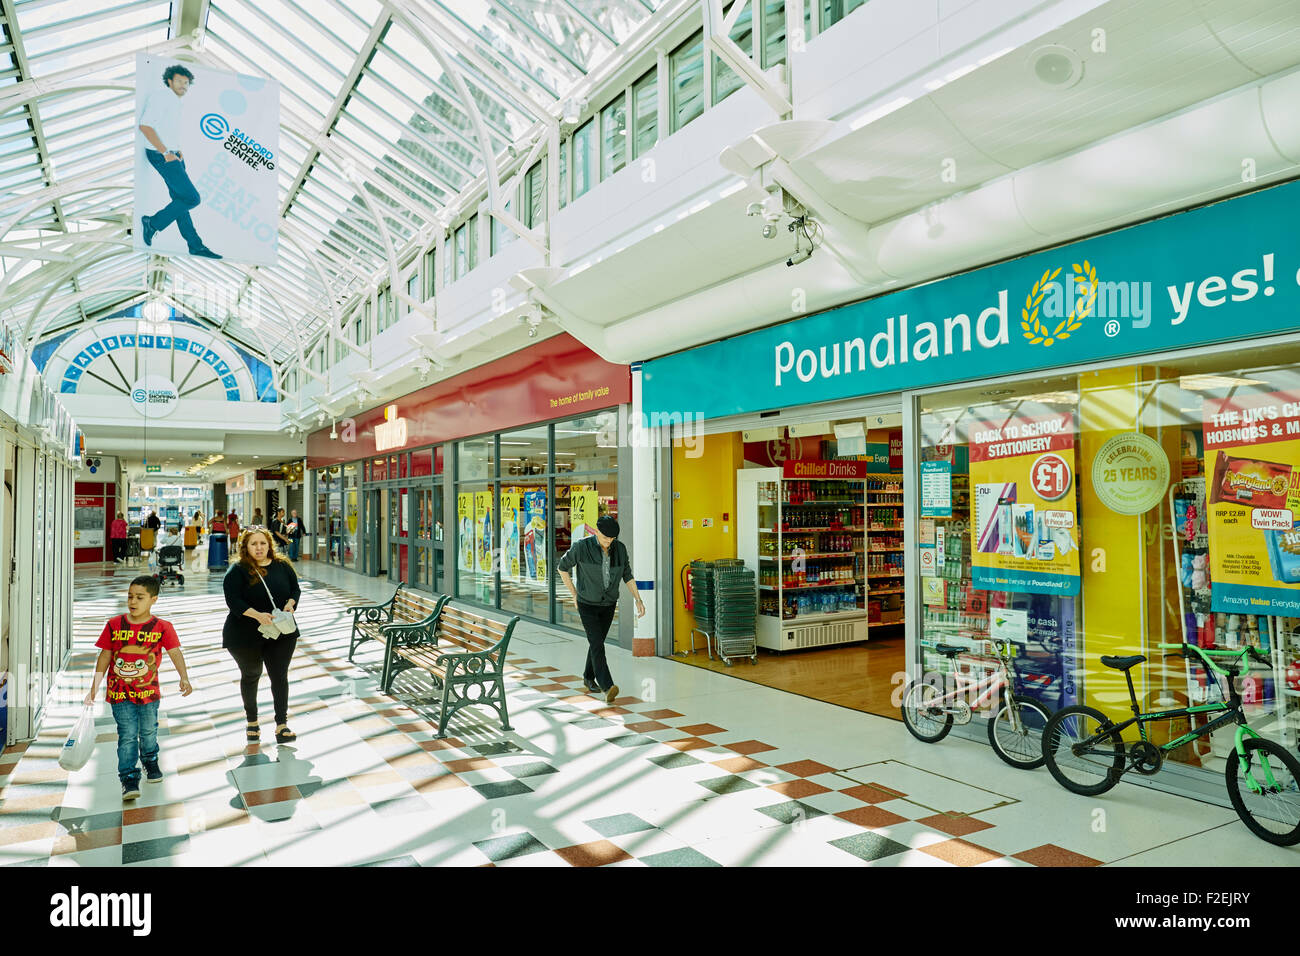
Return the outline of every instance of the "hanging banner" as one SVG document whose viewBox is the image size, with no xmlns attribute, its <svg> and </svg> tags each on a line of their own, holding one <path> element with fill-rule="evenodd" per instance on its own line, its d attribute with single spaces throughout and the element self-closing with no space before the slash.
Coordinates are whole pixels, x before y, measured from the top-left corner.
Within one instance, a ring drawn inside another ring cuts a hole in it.
<svg viewBox="0 0 1300 956">
<path fill-rule="evenodd" d="M 522 514 L 522 494 L 517 491 L 503 491 L 500 500 L 502 554 L 501 573 L 503 580 L 517 581 L 522 579 L 520 553 L 520 544 L 521 540 L 520 525 Z"/>
<path fill-rule="evenodd" d="M 474 557 L 475 528 L 474 523 L 474 495 L 471 491 L 457 494 L 457 510 L 458 528 L 457 549 L 458 553 L 457 566 L 460 571 L 473 571 L 475 566 Z"/>
<path fill-rule="evenodd" d="M 571 514 L 571 544 L 584 538 L 595 534 L 598 515 L 598 493 L 593 490 L 571 490 L 570 494 Z"/>
<path fill-rule="evenodd" d="M 1206 488 L 1208 512 L 1211 591 L 1211 610 L 1218 612 L 1289 615 L 1300 613 L 1300 484 L 1300 392 L 1279 392 L 1233 399 L 1207 399 L 1203 406 Z"/>
<path fill-rule="evenodd" d="M 975 521 L 972 530 L 972 586 L 978 589 L 1037 594 L 1076 595 L 1080 587 L 1074 468 L 1075 423 L 1072 412 L 1032 418 L 1018 417 L 974 426 L 970 446 L 970 470 Z"/>
<path fill-rule="evenodd" d="M 279 210 L 277 191 L 280 107 L 279 82 L 261 77 L 231 73 L 142 52 L 136 56 L 136 93 L 133 144 L 135 152 L 135 189 L 133 241 L 136 251 L 265 265 L 276 265 Z"/>
<path fill-rule="evenodd" d="M 474 528 L 475 532 L 474 549 L 477 571 L 490 574 L 493 570 L 493 521 L 492 517 L 493 495 L 490 491 L 474 493 Z"/>
</svg>

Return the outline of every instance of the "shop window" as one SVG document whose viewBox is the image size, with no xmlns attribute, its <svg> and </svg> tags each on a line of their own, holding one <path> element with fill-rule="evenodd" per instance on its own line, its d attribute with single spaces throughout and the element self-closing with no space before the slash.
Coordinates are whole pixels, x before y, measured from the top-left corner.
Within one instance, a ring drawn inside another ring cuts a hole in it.
<svg viewBox="0 0 1300 956">
<path fill-rule="evenodd" d="M 411 477 L 424 477 L 432 475 L 432 449 L 424 449 L 411 453 L 412 464 L 411 465 Z"/>
<path fill-rule="evenodd" d="M 656 69 L 651 69 L 632 86 L 633 125 L 633 140 L 634 156 L 640 157 L 650 150 L 658 141 L 658 73 Z"/>
<path fill-rule="evenodd" d="M 611 411 L 555 424 L 555 473 L 560 474 L 571 472 L 594 472 L 611 470 L 617 467 L 618 445 L 618 411 Z"/>
<path fill-rule="evenodd" d="M 338 550 L 343 566 L 355 570 L 357 562 L 357 534 L 359 510 L 358 466 L 354 464 L 344 465 L 343 472 L 342 495 L 342 512 L 339 531 L 340 539 Z"/>
<path fill-rule="evenodd" d="M 519 431 L 503 434 L 500 439 L 500 473 L 503 478 L 527 475 L 543 475 L 549 471 L 548 430 L 544 425 Z"/>
<path fill-rule="evenodd" d="M 383 481 L 387 479 L 388 475 L 387 459 L 383 458 L 378 458 L 373 460 L 372 464 L 371 477 L 371 481 Z"/>
<path fill-rule="evenodd" d="M 701 30 L 671 53 L 669 59 L 671 99 L 672 132 L 676 132 L 704 112 L 704 51 L 703 34 Z"/>
<path fill-rule="evenodd" d="M 601 138 L 601 179 L 607 178 L 622 168 L 626 164 L 628 129 L 626 103 L 626 96 L 621 94 L 600 112 Z"/>
<path fill-rule="evenodd" d="M 501 554 L 500 569 L 502 610 L 545 620 L 549 618 L 549 578 L 551 561 L 548 549 L 552 521 L 547 479 L 519 477 L 507 480 L 503 477 L 499 502 Z M 544 457 L 545 429 L 541 429 Z"/>
<path fill-rule="evenodd" d="M 1226 691 L 1223 676 L 1207 674 L 1195 657 L 1167 657 L 1160 644 L 1190 643 L 1227 652 L 1254 646 L 1271 664 L 1242 662 L 1237 682 L 1251 727 L 1292 751 L 1298 745 L 1286 670 L 1300 655 L 1300 619 L 1293 611 L 1300 589 L 1291 529 L 1300 506 L 1294 476 L 1300 473 L 1300 347 L 1270 350 L 1271 365 L 1260 368 L 1256 352 L 1228 352 L 1148 366 L 1130 366 L 994 387 L 987 384 L 925 397 L 921 411 L 921 483 L 934 491 L 918 521 L 922 545 L 946 528 L 944 555 L 935 578 L 923 579 L 922 669 L 945 670 L 936 642 L 967 647 L 954 666 L 965 670 L 985 666 L 1000 622 L 1014 645 L 1017 688 L 1052 709 L 1085 704 L 1118 721 L 1131 715 L 1125 674 L 1100 662 L 1103 655 L 1147 657 L 1130 672 L 1143 710 L 1213 703 Z M 1237 728 L 1230 726 L 1167 752 L 1165 759 L 1221 774 Z M 1157 747 L 1196 728 L 1187 718 L 1147 725 Z"/>
<path fill-rule="evenodd" d="M 439 445 L 434 448 L 434 475 L 442 475 L 444 472 L 444 449 L 446 446 Z"/>
<path fill-rule="evenodd" d="M 457 596 L 484 604 L 496 605 L 495 587 L 494 558 L 496 548 L 494 486 L 491 482 L 468 482 L 457 485 L 457 533 L 456 538 Z"/>
<path fill-rule="evenodd" d="M 713 104 L 715 105 L 745 84 L 742 78 L 719 58 L 714 56 L 714 89 Z M 753 55 L 753 3 L 745 6 L 730 34 L 731 39 L 737 43 L 745 54 Z"/>
<path fill-rule="evenodd" d="M 494 442 L 493 437 L 489 437 L 466 440 L 457 443 L 457 480 L 494 477 L 496 473 Z"/>
</svg>

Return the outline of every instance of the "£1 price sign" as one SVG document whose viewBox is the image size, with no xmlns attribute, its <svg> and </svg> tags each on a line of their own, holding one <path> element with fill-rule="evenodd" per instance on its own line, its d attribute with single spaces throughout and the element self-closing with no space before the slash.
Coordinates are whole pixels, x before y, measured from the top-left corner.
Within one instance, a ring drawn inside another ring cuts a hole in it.
<svg viewBox="0 0 1300 956">
<path fill-rule="evenodd" d="M 1033 491 L 1046 501 L 1055 501 L 1065 496 L 1072 486 L 1072 473 L 1069 463 L 1060 455 L 1053 452 L 1038 457 L 1030 468 L 1030 478 Z"/>
</svg>

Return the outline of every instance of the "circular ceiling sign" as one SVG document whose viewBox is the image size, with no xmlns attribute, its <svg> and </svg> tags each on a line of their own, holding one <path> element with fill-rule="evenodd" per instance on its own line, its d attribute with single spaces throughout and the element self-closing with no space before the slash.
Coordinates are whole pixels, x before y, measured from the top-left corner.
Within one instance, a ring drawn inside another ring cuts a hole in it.
<svg viewBox="0 0 1300 956">
<path fill-rule="evenodd" d="M 132 387 L 130 395 L 132 405 L 138 413 L 147 418 L 160 418 L 171 414 L 175 409 L 178 399 L 178 392 L 173 382 L 164 376 L 158 375 L 147 375 L 138 379 Z"/>
<path fill-rule="evenodd" d="M 1114 436 L 1103 445 L 1096 455 L 1092 469 L 1093 489 L 1103 504 L 1116 513 L 1127 515 L 1143 514 L 1162 503 L 1170 481 L 1170 468 L 1168 458 L 1160 444 L 1145 434 L 1132 432 Z"/>
</svg>

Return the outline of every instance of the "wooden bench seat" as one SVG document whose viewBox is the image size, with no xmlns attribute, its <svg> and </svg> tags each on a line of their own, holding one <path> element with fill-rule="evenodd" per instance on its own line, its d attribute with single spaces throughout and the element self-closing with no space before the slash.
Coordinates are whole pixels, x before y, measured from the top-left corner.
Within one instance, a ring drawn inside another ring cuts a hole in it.
<svg viewBox="0 0 1300 956">
<path fill-rule="evenodd" d="M 354 618 L 348 660 L 353 661 L 355 651 L 360 644 L 368 640 L 378 641 L 385 648 L 380 684 L 386 692 L 393 676 L 393 667 L 399 660 L 395 653 L 398 646 L 418 647 L 422 645 L 436 646 L 435 626 L 441 610 L 448 600 L 448 596 L 430 595 L 399 585 L 392 598 L 384 604 L 348 607 Z"/>
<path fill-rule="evenodd" d="M 468 706 L 481 705 L 492 707 L 500 718 L 503 731 L 510 731 L 504 677 L 509 641 L 519 620 L 518 615 L 502 622 L 470 609 L 444 603 L 437 616 L 434 644 L 392 641 L 393 655 L 397 658 L 387 673 L 386 691 L 398 671 L 411 667 L 418 667 L 429 672 L 440 686 L 442 694 L 437 737 L 444 737 L 449 720 L 460 710 Z"/>
</svg>

